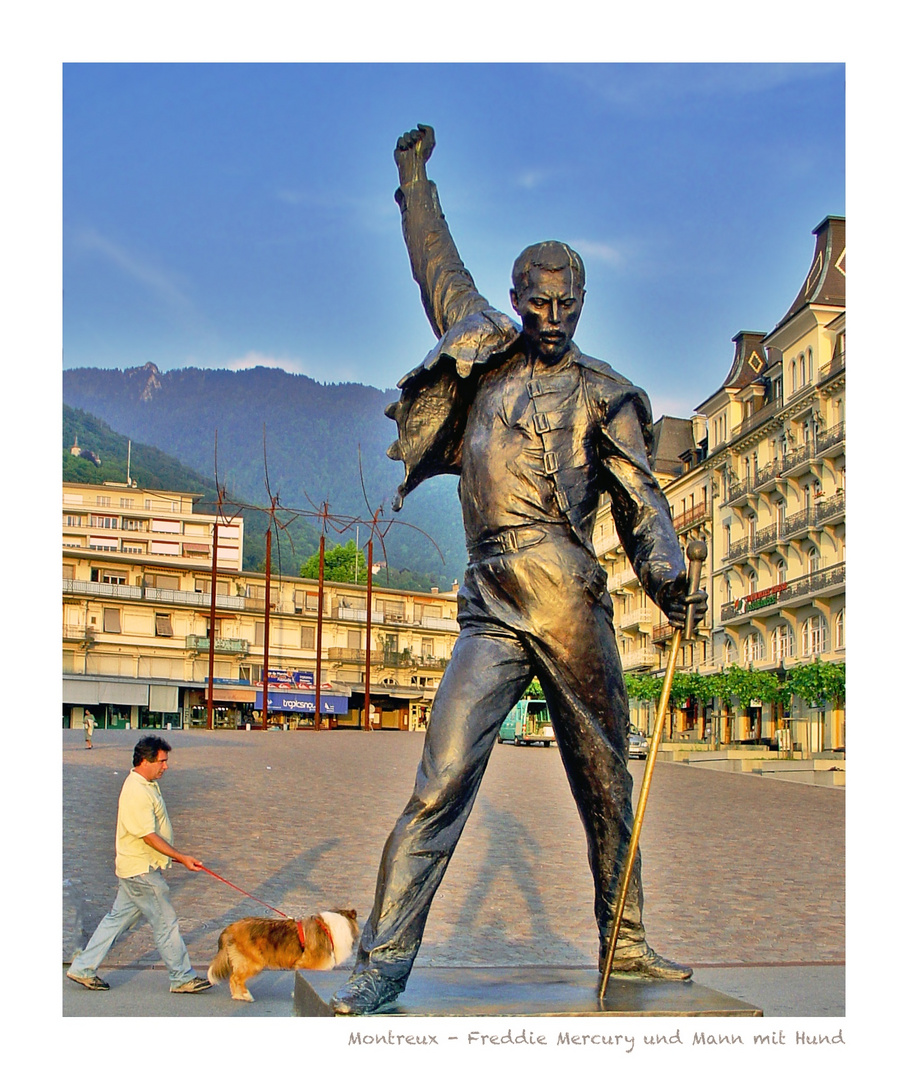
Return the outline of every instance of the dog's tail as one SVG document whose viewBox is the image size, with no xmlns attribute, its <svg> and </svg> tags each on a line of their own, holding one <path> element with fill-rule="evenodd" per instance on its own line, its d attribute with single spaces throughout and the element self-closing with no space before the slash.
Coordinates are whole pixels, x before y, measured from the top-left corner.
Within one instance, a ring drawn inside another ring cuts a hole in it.
<svg viewBox="0 0 908 1080">
<path fill-rule="evenodd" d="M 216 985 L 231 974 L 231 967 L 229 955 L 227 949 L 227 942 L 222 934 L 218 942 L 219 950 L 208 969 L 207 976 L 209 982 Z"/>
</svg>

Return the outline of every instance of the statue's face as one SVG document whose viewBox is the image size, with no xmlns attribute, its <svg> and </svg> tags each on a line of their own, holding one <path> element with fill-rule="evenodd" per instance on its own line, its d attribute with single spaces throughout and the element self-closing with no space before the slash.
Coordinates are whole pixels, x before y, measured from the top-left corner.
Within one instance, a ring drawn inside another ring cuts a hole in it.
<svg viewBox="0 0 908 1080">
<path fill-rule="evenodd" d="M 583 306 L 584 292 L 569 269 L 553 271 L 534 266 L 530 271 L 527 283 L 519 295 L 513 288 L 511 294 L 512 305 L 522 320 L 523 331 L 530 353 L 549 360 L 557 360 L 567 352 L 573 337 Z"/>
</svg>

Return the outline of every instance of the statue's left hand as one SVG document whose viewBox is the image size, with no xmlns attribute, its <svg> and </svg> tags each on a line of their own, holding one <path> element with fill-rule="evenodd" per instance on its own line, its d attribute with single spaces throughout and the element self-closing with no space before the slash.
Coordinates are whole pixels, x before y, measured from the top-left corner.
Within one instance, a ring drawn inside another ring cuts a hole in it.
<svg viewBox="0 0 908 1080">
<path fill-rule="evenodd" d="M 674 579 L 661 587 L 658 594 L 657 601 L 672 626 L 677 629 L 684 627 L 688 606 L 694 606 L 694 627 L 702 621 L 706 614 L 708 603 L 707 593 L 702 589 L 690 594 L 687 573 L 681 573 Z"/>
</svg>

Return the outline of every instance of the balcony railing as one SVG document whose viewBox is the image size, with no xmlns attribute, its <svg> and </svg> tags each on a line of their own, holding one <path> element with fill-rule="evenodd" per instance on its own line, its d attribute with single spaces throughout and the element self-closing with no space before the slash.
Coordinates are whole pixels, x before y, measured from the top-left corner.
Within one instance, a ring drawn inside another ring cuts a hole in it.
<svg viewBox="0 0 908 1080">
<path fill-rule="evenodd" d="M 649 647 L 648 648 L 640 649 L 621 655 L 622 666 L 626 670 L 641 667 L 652 667 L 657 661 L 660 654 L 655 648 Z"/>
<path fill-rule="evenodd" d="M 681 532 L 705 521 L 708 519 L 709 509 L 707 502 L 704 501 L 676 516 L 672 520 L 676 532 Z"/>
<path fill-rule="evenodd" d="M 733 439 L 744 435 L 758 427 L 764 422 L 771 419 L 779 410 L 782 404 L 781 400 L 765 404 L 732 429 L 731 435 Z"/>
<path fill-rule="evenodd" d="M 652 611 L 648 608 L 644 606 L 632 610 L 625 613 L 619 618 L 618 623 L 619 627 L 624 628 L 632 626 L 648 625 L 652 623 L 653 615 Z"/>
<path fill-rule="evenodd" d="M 723 557 L 723 561 L 735 561 L 756 553 L 766 547 L 791 538 L 797 534 L 829 524 L 837 518 L 845 518 L 845 497 L 843 492 L 834 496 L 821 499 L 813 505 L 786 517 L 781 521 L 755 532 L 753 536 L 744 537 L 732 543 Z"/>
<path fill-rule="evenodd" d="M 140 587 L 116 584 L 68 579 L 63 579 L 63 593 L 67 594 L 93 596 L 129 600 L 142 599 L 142 591 Z"/>
<path fill-rule="evenodd" d="M 758 591 L 723 605 L 721 609 L 721 621 L 728 622 L 749 615 L 755 611 L 788 604 L 799 599 L 816 595 L 845 584 L 845 563 L 839 563 L 831 567 L 818 570 L 767 589 Z"/>
<path fill-rule="evenodd" d="M 327 659 L 332 662 L 338 663 L 355 664 L 361 666 L 365 665 L 367 654 L 366 649 L 356 649 L 337 647 L 329 647 L 327 651 Z M 380 667 L 383 663 L 384 653 L 380 650 L 372 650 L 370 656 L 370 665 L 374 668 Z"/>
</svg>

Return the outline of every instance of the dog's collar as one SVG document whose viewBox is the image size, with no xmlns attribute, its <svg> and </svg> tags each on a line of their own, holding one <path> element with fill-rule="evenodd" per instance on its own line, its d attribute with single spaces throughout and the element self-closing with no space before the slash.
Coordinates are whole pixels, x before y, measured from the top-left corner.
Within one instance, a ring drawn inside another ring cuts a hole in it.
<svg viewBox="0 0 908 1080">
<path fill-rule="evenodd" d="M 331 947 L 332 955 L 335 951 L 333 936 L 326 921 L 319 916 L 314 916 L 314 919 L 327 936 Z M 297 932 L 301 947 L 305 950 L 305 938 L 302 920 L 296 920 Z"/>
</svg>

